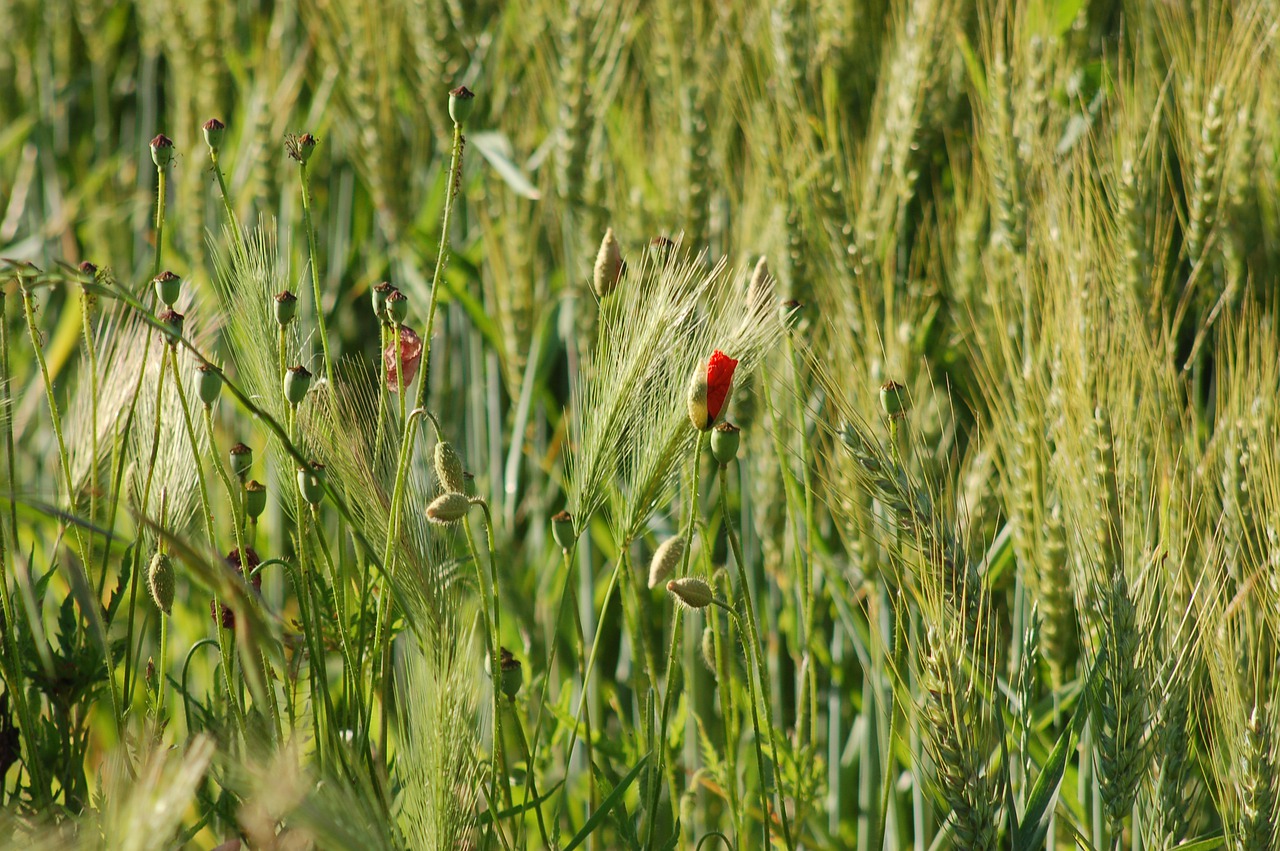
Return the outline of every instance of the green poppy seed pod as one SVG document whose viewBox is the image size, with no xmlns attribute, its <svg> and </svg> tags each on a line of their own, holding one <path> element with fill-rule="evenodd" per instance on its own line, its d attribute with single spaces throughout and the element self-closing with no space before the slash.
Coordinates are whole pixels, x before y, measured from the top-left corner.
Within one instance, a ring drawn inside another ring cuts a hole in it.
<svg viewBox="0 0 1280 851">
<path fill-rule="evenodd" d="M 304 500 L 310 505 L 315 506 L 322 501 L 324 493 L 323 484 L 325 473 L 325 466 L 318 462 L 312 462 L 309 468 L 299 468 L 297 475 L 299 488 Z"/>
<path fill-rule="evenodd" d="M 197 366 L 198 380 L 197 386 L 200 399 L 205 406 L 209 407 L 219 398 L 223 384 L 222 374 L 210 364 L 201 364 Z"/>
<path fill-rule="evenodd" d="M 156 552 L 149 565 L 147 579 L 149 592 L 156 606 L 166 615 L 170 615 L 175 595 L 175 573 L 171 558 L 166 553 Z"/>
<path fill-rule="evenodd" d="M 715 654 L 715 633 L 711 626 L 705 626 L 702 634 L 700 646 L 702 658 L 704 663 L 710 672 L 714 675 L 718 674 L 717 670 Z"/>
<path fill-rule="evenodd" d="M 386 313 L 387 301 L 391 294 L 397 291 L 395 287 L 388 281 L 384 281 L 372 288 L 371 292 L 372 304 L 374 312 L 378 319 L 384 322 L 389 321 Z"/>
<path fill-rule="evenodd" d="M 283 327 L 290 324 L 296 315 L 297 309 L 297 296 L 285 289 L 274 297 L 274 314 L 277 324 Z"/>
<path fill-rule="evenodd" d="M 398 290 L 394 290 L 387 296 L 386 303 L 386 310 L 387 316 L 390 322 L 396 325 L 402 325 L 407 318 L 409 301 L 407 296 L 402 292 Z"/>
<path fill-rule="evenodd" d="M 601 243 L 595 262 L 593 273 L 593 288 L 597 297 L 602 300 L 614 292 L 623 274 L 623 261 L 620 249 L 612 228 L 608 228 Z"/>
<path fill-rule="evenodd" d="M 457 493 L 465 493 L 464 471 L 461 459 L 448 441 L 441 440 L 436 443 L 434 454 L 434 463 L 437 476 L 441 486 L 446 492 Z"/>
<path fill-rule="evenodd" d="M 685 549 L 685 539 L 681 536 L 675 536 L 664 541 L 655 551 L 652 558 L 649 572 L 648 585 L 650 589 L 657 588 L 666 578 L 672 574 L 679 564 Z"/>
<path fill-rule="evenodd" d="M 552 517 L 552 527 L 553 537 L 558 546 L 566 553 L 573 549 L 576 539 L 572 515 L 567 511 L 561 511 Z"/>
<path fill-rule="evenodd" d="M 284 395 L 289 404 L 293 406 L 299 405 L 305 398 L 312 382 L 312 374 L 302 365 L 297 365 L 286 370 L 284 378 Z"/>
<path fill-rule="evenodd" d="M 880 401 L 882 409 L 886 416 L 895 419 L 905 416 L 910 407 L 905 385 L 892 380 L 888 380 L 880 386 Z"/>
<path fill-rule="evenodd" d="M 158 169 L 163 169 L 171 164 L 174 154 L 174 146 L 173 141 L 163 134 L 159 134 L 150 141 L 150 150 L 153 161 Z"/>
<path fill-rule="evenodd" d="M 171 346 L 176 346 L 178 342 L 182 337 L 184 325 L 184 316 L 171 309 L 169 309 L 161 313 L 157 317 L 165 327 L 165 333 Z"/>
<path fill-rule="evenodd" d="M 443 525 L 448 525 L 456 523 L 466 515 L 471 505 L 469 498 L 460 493 L 450 492 L 437 497 L 426 509 L 426 516 L 431 522 Z"/>
<path fill-rule="evenodd" d="M 220 150 L 225 134 L 225 124 L 217 118 L 211 118 L 202 125 L 203 134 L 207 145 L 212 152 L 216 153 Z"/>
<path fill-rule="evenodd" d="M 500 648 L 500 686 L 503 693 L 508 699 L 514 699 L 521 688 L 523 678 L 522 665 L 507 648 Z"/>
<path fill-rule="evenodd" d="M 172 308 L 181 294 L 181 278 L 171 271 L 165 270 L 153 279 L 153 283 L 157 297 L 165 305 Z"/>
<path fill-rule="evenodd" d="M 464 124 L 471 114 L 475 95 L 463 85 L 449 91 L 449 99 L 448 106 L 449 114 L 454 123 L 460 126 Z"/>
<path fill-rule="evenodd" d="M 694 577 L 686 577 L 672 580 L 667 583 L 667 590 L 676 598 L 677 602 L 689 609 L 702 609 L 712 604 L 714 598 L 711 587 L 705 580 Z"/>
<path fill-rule="evenodd" d="M 243 481 L 248 475 L 252 466 L 253 458 L 252 449 L 243 443 L 237 443 L 229 450 L 230 464 L 233 474 Z"/>
<path fill-rule="evenodd" d="M 265 510 L 267 500 L 267 490 L 265 486 L 256 480 L 251 480 L 245 486 L 245 510 L 248 517 L 255 523 Z"/>
<path fill-rule="evenodd" d="M 736 459 L 740 443 L 740 429 L 731 423 L 725 422 L 714 427 L 711 435 L 710 442 L 712 455 L 720 466 L 724 467 Z"/>
</svg>

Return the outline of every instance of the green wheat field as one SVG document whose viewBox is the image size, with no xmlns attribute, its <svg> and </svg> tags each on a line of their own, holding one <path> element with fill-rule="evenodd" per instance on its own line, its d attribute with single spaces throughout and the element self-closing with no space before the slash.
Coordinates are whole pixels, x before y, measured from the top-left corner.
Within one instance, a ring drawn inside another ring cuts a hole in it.
<svg viewBox="0 0 1280 851">
<path fill-rule="evenodd" d="M 0 848 L 260 851 L 934 849 L 1280 850 L 1280 0 L 0 0 Z"/>
</svg>

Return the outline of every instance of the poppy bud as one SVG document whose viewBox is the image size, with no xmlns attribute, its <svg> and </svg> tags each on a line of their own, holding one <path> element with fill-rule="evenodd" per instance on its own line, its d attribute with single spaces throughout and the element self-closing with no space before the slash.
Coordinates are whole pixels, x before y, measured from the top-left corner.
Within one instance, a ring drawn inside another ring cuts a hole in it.
<svg viewBox="0 0 1280 851">
<path fill-rule="evenodd" d="M 450 91 L 448 107 L 450 118 L 459 126 L 463 125 L 471 114 L 475 95 L 464 86 L 460 86 Z"/>
<path fill-rule="evenodd" d="M 441 440 L 436 443 L 434 454 L 434 461 L 436 473 L 442 487 L 446 492 L 459 493 L 464 493 L 466 485 L 462 463 L 458 455 L 449 442 Z"/>
<path fill-rule="evenodd" d="M 407 317 L 409 299 L 405 294 L 397 289 L 393 289 L 387 296 L 385 305 L 387 316 L 390 322 L 396 325 L 403 325 Z"/>
<path fill-rule="evenodd" d="M 184 316 L 171 309 L 169 309 L 159 314 L 157 318 L 167 327 L 165 331 L 170 346 L 175 346 L 182 337 L 184 325 Z"/>
<path fill-rule="evenodd" d="M 255 523 L 265 510 L 267 499 L 267 490 L 265 486 L 256 480 L 251 480 L 245 486 L 245 509 L 247 516 Z"/>
<path fill-rule="evenodd" d="M 284 395 L 289 404 L 295 406 L 300 404 L 305 398 L 312 380 L 312 374 L 301 364 L 288 369 L 284 377 Z"/>
<path fill-rule="evenodd" d="M 732 388 L 733 375 L 738 362 L 716 349 L 711 356 L 707 364 L 696 369 L 691 380 L 687 396 L 688 411 L 692 425 L 700 431 L 708 431 L 727 411 L 727 404 Z"/>
<path fill-rule="evenodd" d="M 702 634 L 700 646 L 702 658 L 709 671 L 715 676 L 717 673 L 717 669 L 715 655 L 715 644 L 714 646 L 715 633 L 711 626 L 705 626 Z"/>
<path fill-rule="evenodd" d="M 685 577 L 669 581 L 666 586 L 668 591 L 676 598 L 677 602 L 689 609 L 701 609 L 710 605 L 714 601 L 712 590 L 705 580 L 694 577 Z"/>
<path fill-rule="evenodd" d="M 274 315 L 279 326 L 286 326 L 296 317 L 297 305 L 297 296 L 285 289 L 274 297 Z"/>
<path fill-rule="evenodd" d="M 603 300 L 615 291 L 623 272 L 623 261 L 618 243 L 612 229 L 608 227 L 601 243 L 595 262 L 593 274 L 593 288 L 597 297 Z"/>
<path fill-rule="evenodd" d="M 553 537 L 558 546 L 566 553 L 573 549 L 576 538 L 572 515 L 567 511 L 561 511 L 552 517 L 552 527 Z"/>
<path fill-rule="evenodd" d="M 244 480 L 252 467 L 253 455 L 252 449 L 243 443 L 237 443 L 229 450 L 230 458 L 230 464 L 232 471 L 239 479 Z"/>
<path fill-rule="evenodd" d="M 202 125 L 203 132 L 206 143 L 212 152 L 217 153 L 222 145 L 225 133 L 225 124 L 216 118 L 211 118 Z"/>
<path fill-rule="evenodd" d="M 372 288 L 371 292 L 372 304 L 375 315 L 383 322 L 389 322 L 386 312 L 386 304 L 389 297 L 392 293 L 397 291 L 395 287 L 388 281 L 384 281 Z"/>
<path fill-rule="evenodd" d="M 905 416 L 910 407 L 910 402 L 907 396 L 906 389 L 903 384 L 890 380 L 880 386 L 880 401 L 882 409 L 888 417 L 896 419 Z"/>
<path fill-rule="evenodd" d="M 170 615 L 175 595 L 175 573 L 171 559 L 166 553 L 156 552 L 150 563 L 147 577 L 148 587 L 151 596 L 157 608 L 166 615 Z"/>
<path fill-rule="evenodd" d="M 685 550 L 685 539 L 679 535 L 666 540 L 656 549 L 651 560 L 648 582 L 648 587 L 652 589 L 658 587 L 678 566 Z"/>
<path fill-rule="evenodd" d="M 724 467 L 736 459 L 740 443 L 740 429 L 731 423 L 725 422 L 714 427 L 711 435 L 710 442 L 712 455 L 720 466 Z"/>
<path fill-rule="evenodd" d="M 173 141 L 163 134 L 159 134 L 152 139 L 150 143 L 150 148 L 151 156 L 155 165 L 160 169 L 166 168 L 172 162 L 174 154 L 174 146 Z"/>
<path fill-rule="evenodd" d="M 457 522 L 465 516 L 471 505 L 469 498 L 462 494 L 450 492 L 437 497 L 426 509 L 426 517 L 432 522 L 442 525 L 449 525 Z"/>
<path fill-rule="evenodd" d="M 210 406 L 219 398 L 223 383 L 223 378 L 219 371 L 210 364 L 204 363 L 197 366 L 198 378 L 198 394 L 202 402 L 206 407 Z"/>
<path fill-rule="evenodd" d="M 754 314 L 772 303 L 775 297 L 774 292 L 774 280 L 769 271 L 766 258 L 761 255 L 754 269 L 748 286 L 747 297 L 747 305 L 749 313 Z"/>
<path fill-rule="evenodd" d="M 181 278 L 171 271 L 165 270 L 155 277 L 153 281 L 157 298 L 168 307 L 172 308 L 181 294 Z"/>
<path fill-rule="evenodd" d="M 298 485 L 303 498 L 308 504 L 313 506 L 317 505 L 322 501 L 324 493 L 323 484 L 325 469 L 324 465 L 318 462 L 312 462 L 309 468 L 299 468 L 297 475 Z"/>
</svg>

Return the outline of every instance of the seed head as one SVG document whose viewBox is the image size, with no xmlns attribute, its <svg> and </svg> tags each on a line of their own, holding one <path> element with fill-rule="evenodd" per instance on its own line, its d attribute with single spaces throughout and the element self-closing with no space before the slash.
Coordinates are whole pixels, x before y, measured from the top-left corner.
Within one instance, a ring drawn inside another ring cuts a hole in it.
<svg viewBox="0 0 1280 851">
<path fill-rule="evenodd" d="M 686 577 L 672 580 L 667 583 L 667 590 L 676 598 L 677 602 L 689 609 L 702 609 L 712 604 L 714 598 L 712 590 L 706 581 L 695 577 Z"/>
<path fill-rule="evenodd" d="M 572 515 L 567 511 L 560 511 L 552 517 L 552 527 L 553 537 L 557 544 L 566 553 L 572 549 L 576 539 Z"/>
<path fill-rule="evenodd" d="M 464 86 L 459 86 L 449 92 L 449 102 L 448 107 L 450 116 L 456 125 L 460 126 L 464 125 L 472 111 L 475 94 Z"/>
<path fill-rule="evenodd" d="M 500 679 L 502 692 L 509 699 L 514 699 L 521 688 L 523 676 L 521 664 L 507 648 L 503 647 L 500 651 Z"/>
<path fill-rule="evenodd" d="M 685 539 L 681 536 L 675 536 L 664 541 L 655 551 L 651 560 L 648 582 L 648 587 L 652 589 L 658 587 L 666 578 L 672 574 L 679 564 L 685 549 Z"/>
<path fill-rule="evenodd" d="M 710 442 L 712 455 L 720 466 L 724 467 L 736 459 L 740 443 L 740 428 L 730 423 L 724 422 L 715 426 L 712 432 Z"/>
<path fill-rule="evenodd" d="M 456 523 L 464 517 L 470 508 L 470 499 L 463 494 L 451 492 L 437 497 L 426 509 L 426 517 L 432 522 L 442 525 L 450 525 Z"/>
<path fill-rule="evenodd" d="M 441 486 L 446 492 L 457 493 L 465 493 L 466 486 L 462 462 L 457 453 L 449 442 L 441 440 L 436 443 L 434 454 L 434 461 L 436 473 Z"/>
<path fill-rule="evenodd" d="M 202 128 L 205 140 L 207 145 L 213 153 L 217 153 L 220 149 L 225 135 L 225 124 L 217 118 L 211 118 L 203 124 Z"/>
<path fill-rule="evenodd" d="M 253 463 L 253 453 L 251 448 L 242 443 L 236 443 L 229 451 L 231 469 L 236 476 L 243 481 L 247 477 Z"/>
<path fill-rule="evenodd" d="M 708 431 L 727 411 L 727 403 L 732 389 L 733 377 L 738 361 L 727 356 L 722 352 L 716 349 L 705 366 L 699 366 L 694 372 L 688 389 L 687 402 L 690 420 L 694 427 L 701 431 Z"/>
<path fill-rule="evenodd" d="M 885 415 L 893 419 L 898 419 L 906 415 L 910 408 L 910 402 L 904 385 L 890 379 L 880 386 L 880 403 Z"/>
<path fill-rule="evenodd" d="M 287 135 L 285 141 L 288 156 L 301 164 L 308 163 L 318 143 L 318 139 L 308 132 L 301 135 L 293 134 Z"/>
<path fill-rule="evenodd" d="M 283 327 L 291 323 L 296 315 L 297 307 L 297 296 L 285 289 L 274 297 L 274 313 L 277 324 Z"/>
<path fill-rule="evenodd" d="M 322 501 L 324 493 L 323 484 L 325 476 L 325 466 L 319 462 L 313 461 L 309 467 L 303 467 L 298 469 L 297 477 L 299 489 L 304 499 L 309 505 L 316 506 Z"/>
<path fill-rule="evenodd" d="M 97 265 L 87 260 L 81 262 L 78 267 L 79 271 L 88 277 L 96 279 L 99 270 Z"/>
<path fill-rule="evenodd" d="M 383 281 L 372 288 L 371 292 L 372 304 L 375 315 L 383 322 L 389 322 L 386 310 L 388 299 L 392 293 L 398 292 L 396 288 L 388 281 Z"/>
<path fill-rule="evenodd" d="M 265 486 L 256 480 L 251 480 L 245 486 L 245 509 L 247 516 L 255 523 L 265 510 L 267 499 L 267 490 Z"/>
<path fill-rule="evenodd" d="M 312 381 L 312 374 L 302 364 L 288 368 L 284 377 L 284 395 L 289 404 L 293 406 L 299 405 L 305 398 Z"/>
<path fill-rule="evenodd" d="M 623 261 L 620 249 L 612 228 L 608 228 L 602 240 L 595 262 L 593 276 L 593 288 L 597 297 L 602 300 L 614 292 L 623 274 Z"/>
<path fill-rule="evenodd" d="M 172 309 L 168 309 L 161 313 L 157 317 L 165 327 L 165 333 L 171 346 L 176 346 L 183 334 L 184 320 L 183 314 L 178 313 Z"/>
<path fill-rule="evenodd" d="M 409 299 L 403 292 L 393 288 L 386 298 L 385 307 L 388 320 L 394 325 L 403 325 L 407 318 Z"/>
<path fill-rule="evenodd" d="M 150 141 L 150 150 L 153 161 L 158 169 L 164 169 L 171 164 L 174 154 L 174 146 L 173 141 L 163 134 L 159 134 Z"/>
<path fill-rule="evenodd" d="M 168 307 L 172 308 L 181 294 L 181 278 L 171 271 L 165 270 L 153 279 L 154 288 L 158 299 Z"/>
<path fill-rule="evenodd" d="M 206 407 L 210 407 L 219 397 L 224 382 L 221 373 L 213 366 L 207 363 L 197 365 L 198 379 L 198 394 L 202 402 Z"/>
<path fill-rule="evenodd" d="M 170 615 L 175 595 L 175 573 L 171 558 L 166 553 L 158 552 L 153 556 L 148 569 L 147 581 L 150 594 L 157 608 L 166 615 Z"/>
</svg>

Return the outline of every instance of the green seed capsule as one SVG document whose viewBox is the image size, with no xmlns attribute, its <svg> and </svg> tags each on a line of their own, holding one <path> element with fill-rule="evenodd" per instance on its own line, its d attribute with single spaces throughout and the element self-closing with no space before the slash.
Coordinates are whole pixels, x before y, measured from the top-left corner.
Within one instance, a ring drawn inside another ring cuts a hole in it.
<svg viewBox="0 0 1280 851">
<path fill-rule="evenodd" d="M 501 648 L 500 657 L 500 663 L 501 675 L 500 680 L 502 693 L 509 699 L 514 699 L 520 690 L 523 678 L 521 662 L 515 658 L 512 653 L 505 648 Z"/>
<path fill-rule="evenodd" d="M 251 480 L 245 486 L 245 508 L 247 516 L 255 523 L 265 510 L 267 499 L 267 490 L 265 486 L 256 480 Z"/>
<path fill-rule="evenodd" d="M 462 462 L 450 443 L 442 440 L 437 442 L 434 452 L 434 463 L 437 476 L 441 486 L 446 492 L 459 493 L 465 493 L 466 487 Z"/>
<path fill-rule="evenodd" d="M 736 459 L 740 443 L 740 428 L 730 423 L 726 422 L 715 426 L 712 432 L 710 442 L 712 455 L 720 466 L 724 467 Z"/>
<path fill-rule="evenodd" d="M 297 297 L 286 289 L 274 297 L 274 315 L 279 326 L 286 326 L 296 317 L 297 305 Z"/>
<path fill-rule="evenodd" d="M 284 377 L 284 395 L 289 404 L 294 406 L 298 405 L 304 400 L 312 382 L 312 374 L 301 364 L 288 369 Z"/>
<path fill-rule="evenodd" d="M 174 146 L 173 141 L 163 134 L 159 134 L 150 141 L 150 150 L 153 161 L 158 169 L 163 169 L 172 163 L 174 152 Z"/>
<path fill-rule="evenodd" d="M 409 302 L 408 297 L 398 290 L 393 290 L 388 296 L 386 302 L 386 310 L 389 321 L 396 325 L 403 325 L 407 317 Z"/>
<path fill-rule="evenodd" d="M 880 400 L 882 409 L 889 418 L 899 418 L 906 415 L 910 408 L 910 401 L 907 395 L 906 386 L 891 379 L 880 386 Z"/>
<path fill-rule="evenodd" d="M 290 135 L 286 137 L 286 149 L 289 156 L 300 163 L 304 164 L 309 161 L 319 140 L 310 133 L 299 135 Z"/>
<path fill-rule="evenodd" d="M 154 278 L 153 282 L 157 296 L 162 303 L 171 308 L 177 301 L 181 293 L 181 278 L 171 271 L 165 270 Z"/>
<path fill-rule="evenodd" d="M 183 334 L 184 324 L 184 316 L 169 308 L 157 317 L 166 327 L 164 332 L 171 346 L 176 346 Z"/>
<path fill-rule="evenodd" d="M 225 134 L 225 124 L 216 118 L 211 118 L 203 124 L 202 128 L 206 144 L 214 154 L 220 150 Z"/>
<path fill-rule="evenodd" d="M 171 559 L 166 553 L 156 552 L 149 565 L 147 580 L 150 594 L 156 606 L 166 615 L 170 615 L 175 595 L 175 574 Z"/>
<path fill-rule="evenodd" d="M 253 453 L 251 448 L 242 443 L 238 443 L 229 450 L 231 468 L 234 475 L 243 481 L 248 475 L 253 463 Z"/>
<path fill-rule="evenodd" d="M 298 485 L 304 500 L 310 505 L 315 506 L 321 502 L 324 494 L 323 485 L 325 470 L 324 466 L 318 462 L 312 462 L 309 468 L 298 468 Z"/>
<path fill-rule="evenodd" d="M 197 366 L 198 380 L 198 394 L 203 404 L 208 408 L 219 398 L 223 384 L 223 378 L 219 371 L 210 364 L 201 364 Z"/>
<path fill-rule="evenodd" d="M 459 126 L 463 125 L 469 117 L 472 111 L 475 95 L 464 86 L 460 86 L 450 91 L 448 108 L 450 117 Z"/>
<path fill-rule="evenodd" d="M 378 319 L 384 322 L 389 321 L 386 313 L 387 301 L 391 294 L 398 291 L 389 281 L 384 281 L 372 288 L 371 292 L 372 304 L 374 312 Z"/>
<path fill-rule="evenodd" d="M 449 525 L 457 522 L 463 518 L 470 508 L 470 500 L 464 494 L 450 492 L 437 497 L 426 509 L 426 517 L 432 522 L 443 525 Z"/>
<path fill-rule="evenodd" d="M 554 539 L 564 552 L 572 551 L 576 538 L 572 515 L 567 511 L 561 511 L 552 517 L 552 530 Z"/>
</svg>

